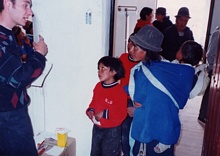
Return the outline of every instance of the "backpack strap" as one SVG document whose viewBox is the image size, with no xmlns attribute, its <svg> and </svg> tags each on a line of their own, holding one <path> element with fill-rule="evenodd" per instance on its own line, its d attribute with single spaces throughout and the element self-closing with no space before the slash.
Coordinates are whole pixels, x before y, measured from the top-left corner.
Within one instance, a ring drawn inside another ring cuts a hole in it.
<svg viewBox="0 0 220 156">
<path fill-rule="evenodd" d="M 130 74 L 130 80 L 129 84 L 130 90 L 129 88 L 129 93 L 131 93 L 130 95 L 132 98 L 133 101 L 134 91 L 134 86 L 135 88 L 134 79 L 134 72 L 135 70 L 140 68 L 141 66 L 143 71 L 143 72 L 150 82 L 157 88 L 169 96 L 173 102 L 175 106 L 179 109 L 179 106 L 177 102 L 171 94 L 161 82 L 154 76 L 146 66 L 145 67 L 141 61 L 139 64 L 134 67 L 136 68 L 132 68 L 131 72 L 132 76 L 132 78 Z M 133 84 L 132 82 L 133 80 Z"/>
</svg>

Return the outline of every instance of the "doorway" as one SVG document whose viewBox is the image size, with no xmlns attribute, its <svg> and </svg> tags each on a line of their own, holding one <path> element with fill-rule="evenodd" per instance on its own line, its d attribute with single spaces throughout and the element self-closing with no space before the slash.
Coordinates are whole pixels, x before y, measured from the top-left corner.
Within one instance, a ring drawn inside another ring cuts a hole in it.
<svg viewBox="0 0 220 156">
<path fill-rule="evenodd" d="M 127 50 L 126 47 L 127 41 L 129 36 L 133 31 L 136 22 L 139 17 L 139 13 L 142 8 L 146 6 L 154 9 L 154 14 L 157 7 L 165 7 L 167 10 L 167 16 L 170 16 L 171 21 L 175 24 L 175 16 L 177 13 L 179 8 L 184 6 L 189 8 L 191 18 L 187 25 L 192 30 L 194 37 L 195 41 L 199 43 L 203 46 L 205 45 L 206 34 L 208 23 L 209 14 L 210 6 L 210 0 L 206 0 L 202 1 L 198 0 L 193 1 L 189 0 L 152 0 L 135 0 L 131 1 L 121 0 L 116 0 L 118 1 L 113 0 L 114 7 L 113 12 L 114 10 L 114 19 L 110 22 L 114 24 L 110 27 L 114 27 L 112 33 L 112 38 L 110 42 L 110 47 L 109 54 L 113 56 L 118 57 Z"/>
<path fill-rule="evenodd" d="M 193 0 L 195 1 L 189 0 L 157 0 L 157 7 L 165 7 L 167 11 L 167 16 L 170 16 L 170 20 L 174 23 L 175 23 L 175 15 L 177 15 L 178 9 L 182 7 L 187 7 L 189 10 L 191 18 L 188 22 L 187 26 L 192 30 L 194 37 L 195 41 L 202 45 L 203 47 L 205 44 L 206 34 L 208 23 L 209 14 L 210 6 L 210 0 L 203 0 L 205 1 L 198 0 Z"/>
<path fill-rule="evenodd" d="M 154 14 L 157 7 L 165 7 L 167 10 L 167 16 L 170 16 L 171 21 L 175 24 L 175 15 L 177 15 L 179 8 L 183 7 L 187 7 L 189 10 L 191 18 L 187 25 L 192 31 L 194 36 L 195 41 L 202 45 L 203 47 L 205 46 L 209 16 L 211 2 L 208 0 L 203 1 L 197 0 L 193 1 L 189 0 L 160 0 L 154 1 L 146 5 L 141 5 L 141 8 L 137 9 L 137 11 L 130 10 L 130 13 L 127 8 L 121 8 L 120 11 L 118 10 L 119 6 L 124 6 L 119 2 L 123 2 L 119 0 L 115 5 L 115 16 L 113 49 L 113 56 L 118 57 L 123 53 L 126 52 L 126 44 L 129 34 L 131 34 L 132 29 L 136 22 L 139 17 L 138 12 L 142 8 L 146 6 L 150 7 L 151 6 L 154 10 Z M 188 125 L 194 132 L 192 133 L 190 132 L 184 133 L 188 135 L 186 137 L 182 133 L 182 138 L 188 140 L 180 140 L 177 146 L 176 152 L 182 153 L 180 147 L 181 145 L 184 151 L 185 149 L 185 155 L 194 155 L 196 156 L 201 155 L 203 135 L 204 135 L 204 127 L 197 122 L 197 119 L 201 102 L 202 97 L 195 97 L 197 98 L 190 101 L 186 104 L 193 107 L 187 107 L 185 110 L 181 111 L 181 121 L 183 121 L 183 125 L 185 129 L 189 129 Z M 199 146 L 194 146 L 191 144 L 185 144 L 187 141 Z M 197 141 L 192 139 L 196 136 L 192 134 L 197 134 Z M 127 2 L 125 6 L 129 6 L 134 5 Z M 197 129 L 199 129 L 199 132 L 194 130 L 196 129 L 192 126 L 196 126 Z M 131 15 L 137 18 L 135 19 L 130 19 Z M 127 27 L 127 22 L 129 22 L 131 26 Z M 184 116 L 190 112 L 191 112 L 190 116 Z M 184 124 L 187 123 L 187 125 Z M 190 119 L 192 120 L 187 120 Z M 180 156 L 182 155 L 177 155 Z"/>
<path fill-rule="evenodd" d="M 156 8 L 156 2 L 158 1 L 152 0 L 134 0 L 130 1 L 124 0 L 115 0 L 114 11 L 114 26 L 113 37 L 113 41 L 112 46 L 110 43 L 110 51 L 112 56 L 118 57 L 123 53 L 127 51 L 127 41 L 131 33 L 132 35 L 134 28 L 134 27 L 136 23 L 137 19 L 141 18 L 140 17 L 139 15 L 142 8 L 146 6 L 151 8 L 154 9 Z"/>
</svg>

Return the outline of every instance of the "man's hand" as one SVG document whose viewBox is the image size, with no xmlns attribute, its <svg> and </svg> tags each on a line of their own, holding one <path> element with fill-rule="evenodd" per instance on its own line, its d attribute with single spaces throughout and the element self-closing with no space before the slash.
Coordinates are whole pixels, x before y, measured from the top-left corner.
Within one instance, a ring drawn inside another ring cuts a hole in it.
<svg viewBox="0 0 220 156">
<path fill-rule="evenodd" d="M 37 42 L 33 42 L 33 44 L 34 50 L 40 53 L 44 56 L 48 53 L 48 49 L 47 45 L 44 41 L 44 38 L 40 35 L 39 36 L 39 41 L 36 43 Z"/>
</svg>

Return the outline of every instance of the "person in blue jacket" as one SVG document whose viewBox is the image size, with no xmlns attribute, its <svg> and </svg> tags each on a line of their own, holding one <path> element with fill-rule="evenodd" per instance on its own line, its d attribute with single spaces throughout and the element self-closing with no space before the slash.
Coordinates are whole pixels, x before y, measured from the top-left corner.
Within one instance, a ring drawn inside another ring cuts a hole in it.
<svg viewBox="0 0 220 156">
<path fill-rule="evenodd" d="M 156 155 L 167 156 L 174 156 L 174 146 L 178 141 L 180 134 L 181 126 L 178 114 L 180 109 L 183 109 L 188 99 L 192 87 L 194 72 L 193 65 L 197 64 L 201 58 L 197 58 L 197 52 L 201 53 L 203 51 L 201 47 L 198 43 L 194 42 L 182 47 L 185 51 L 189 51 L 190 54 L 184 55 L 180 60 L 180 64 L 170 62 L 166 60 L 163 60 L 159 53 L 162 50 L 161 45 L 163 39 L 163 35 L 157 28 L 150 26 L 146 26 L 141 29 L 135 35 L 130 38 L 135 47 L 134 50 L 142 51 L 145 55 L 142 62 L 141 62 L 132 68 L 130 78 L 128 89 L 129 94 L 134 103 L 134 107 L 128 107 L 128 113 L 132 116 L 133 114 L 133 121 L 131 131 L 131 137 L 136 140 L 133 151 L 133 155 L 137 155 L 140 149 L 140 143 L 146 144 L 146 148 L 144 151 L 148 155 L 152 156 Z M 164 148 L 161 148 L 160 144 L 169 145 Z M 185 48 L 190 47 L 192 48 Z"/>
<path fill-rule="evenodd" d="M 27 87 L 35 80 L 41 75 L 44 69 L 46 60 L 45 55 L 47 54 L 48 50 L 46 43 L 44 41 L 43 37 L 39 36 L 39 42 L 33 44 L 33 50 L 32 54 L 27 58 L 25 62 L 22 61 L 22 53 L 20 48 L 16 41 L 12 28 L 17 25 L 24 26 L 26 23 L 29 16 L 32 16 L 33 13 L 31 9 L 32 4 L 31 0 L 1 0 L 0 3 L 0 155 L 9 156 L 38 156 L 38 153 L 36 149 L 36 145 L 33 136 L 33 131 L 31 121 L 28 112 L 28 106 L 30 103 L 30 98 L 27 93 Z"/>
</svg>

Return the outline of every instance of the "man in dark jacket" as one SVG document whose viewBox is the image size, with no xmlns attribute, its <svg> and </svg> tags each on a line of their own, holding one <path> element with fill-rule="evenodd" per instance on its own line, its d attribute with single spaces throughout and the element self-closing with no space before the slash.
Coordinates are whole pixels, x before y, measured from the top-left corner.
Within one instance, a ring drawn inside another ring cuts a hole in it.
<svg viewBox="0 0 220 156">
<path fill-rule="evenodd" d="M 194 40 L 193 34 L 189 27 L 186 26 L 190 17 L 188 8 L 184 7 L 183 7 L 179 9 L 178 14 L 174 17 L 176 17 L 176 23 L 164 30 L 163 35 L 164 33 L 164 39 L 162 44 L 162 48 L 163 50 L 161 55 L 166 59 L 170 61 L 174 60 L 177 52 L 182 44 L 186 41 L 189 40 Z"/>
<path fill-rule="evenodd" d="M 170 21 L 169 16 L 166 16 L 166 8 L 162 7 L 158 7 L 156 10 L 156 19 L 153 23 L 153 24 L 158 30 L 162 32 L 168 27 L 174 24 Z"/>
</svg>

